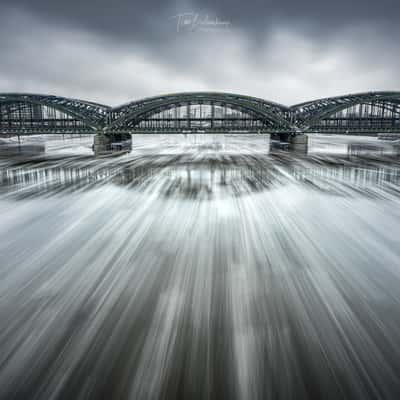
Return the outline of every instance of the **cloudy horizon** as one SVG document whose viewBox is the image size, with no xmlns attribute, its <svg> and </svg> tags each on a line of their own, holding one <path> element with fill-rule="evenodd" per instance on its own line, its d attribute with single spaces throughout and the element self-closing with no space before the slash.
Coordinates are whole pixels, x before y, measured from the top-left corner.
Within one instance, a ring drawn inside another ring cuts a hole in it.
<svg viewBox="0 0 400 400">
<path fill-rule="evenodd" d="M 289 105 L 313 99 L 349 93 L 400 89 L 397 79 L 400 61 L 397 49 L 397 38 L 399 31 L 396 21 L 400 8 L 393 0 L 385 0 L 375 5 L 367 5 L 360 0 L 347 1 L 341 0 L 331 4 L 308 0 L 297 3 L 287 0 L 278 3 L 256 1 L 249 5 L 236 1 L 166 1 L 161 4 L 152 0 L 139 4 L 122 0 L 111 4 L 103 0 L 87 3 L 38 0 L 34 5 L 26 0 L 15 2 L 4 0 L 0 20 L 0 46 L 2 57 L 0 68 L 0 92 L 30 92 L 81 98 L 114 106 L 132 100 L 164 93 L 192 91 L 219 91 L 246 94 Z M 190 15 L 185 24 L 178 26 L 178 15 Z"/>
</svg>

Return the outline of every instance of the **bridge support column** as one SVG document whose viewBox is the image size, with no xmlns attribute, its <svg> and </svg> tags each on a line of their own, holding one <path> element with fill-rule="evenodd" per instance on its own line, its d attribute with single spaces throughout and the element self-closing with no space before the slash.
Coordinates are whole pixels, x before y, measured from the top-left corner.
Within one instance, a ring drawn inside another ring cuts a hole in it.
<svg viewBox="0 0 400 400">
<path fill-rule="evenodd" d="M 109 134 L 99 133 L 94 136 L 94 140 L 93 149 L 95 156 L 108 155 L 114 154 L 112 155 L 124 154 L 130 152 L 132 148 L 131 134 L 123 133 L 111 133 Z"/>
<path fill-rule="evenodd" d="M 280 133 L 281 134 L 278 134 L 279 140 L 282 144 L 283 143 L 289 142 L 289 137 L 291 136 L 287 133 Z"/>
<path fill-rule="evenodd" d="M 299 134 L 301 135 L 294 135 L 290 136 L 289 140 L 290 146 L 288 147 L 292 150 L 300 152 L 307 153 L 308 149 L 308 136 L 304 134 Z"/>
</svg>

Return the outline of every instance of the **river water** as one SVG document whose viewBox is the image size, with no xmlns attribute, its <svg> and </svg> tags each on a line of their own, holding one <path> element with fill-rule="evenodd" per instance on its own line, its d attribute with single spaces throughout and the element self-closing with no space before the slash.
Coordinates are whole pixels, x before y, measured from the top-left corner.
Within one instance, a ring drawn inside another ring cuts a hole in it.
<svg viewBox="0 0 400 400">
<path fill-rule="evenodd" d="M 90 154 L 91 138 L 69 141 L 49 141 L 46 155 L 0 159 L 0 399 L 340 399 L 400 399 L 400 163 L 388 145 L 378 149 L 374 138 L 314 137 L 307 155 L 268 150 L 268 141 L 259 138 L 146 136 L 133 138 L 133 152 L 122 157 L 97 159 Z"/>
</svg>

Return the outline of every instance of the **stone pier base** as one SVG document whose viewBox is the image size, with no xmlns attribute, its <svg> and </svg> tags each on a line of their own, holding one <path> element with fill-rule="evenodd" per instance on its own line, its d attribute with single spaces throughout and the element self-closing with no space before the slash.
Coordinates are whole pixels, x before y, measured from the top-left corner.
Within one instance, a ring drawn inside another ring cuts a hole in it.
<svg viewBox="0 0 400 400">
<path fill-rule="evenodd" d="M 123 133 L 107 134 L 101 133 L 94 136 L 93 152 L 94 151 L 95 156 L 124 154 L 131 151 L 132 147 L 131 135 Z"/>
<path fill-rule="evenodd" d="M 300 152 L 307 153 L 308 149 L 308 136 L 304 134 L 300 135 L 295 135 L 290 137 L 289 142 L 290 143 L 289 148 L 292 150 Z"/>
</svg>

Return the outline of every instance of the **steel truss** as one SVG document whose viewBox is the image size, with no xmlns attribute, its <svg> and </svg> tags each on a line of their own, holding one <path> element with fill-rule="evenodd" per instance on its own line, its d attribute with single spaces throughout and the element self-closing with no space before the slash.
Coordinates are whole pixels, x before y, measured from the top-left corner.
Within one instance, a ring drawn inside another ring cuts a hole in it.
<svg viewBox="0 0 400 400">
<path fill-rule="evenodd" d="M 82 100 L 47 95 L 10 93 L 0 94 L 0 133 L 17 135 L 47 133 L 61 134 L 104 133 L 148 131 L 182 132 L 193 131 L 259 131 L 296 134 L 302 132 L 361 133 L 400 132 L 400 92 L 372 92 L 353 94 L 314 100 L 289 107 L 259 98 L 229 93 L 205 92 L 186 92 L 146 98 L 115 107 Z"/>
<path fill-rule="evenodd" d="M 343 133 L 350 132 L 371 133 L 383 131 L 391 131 L 396 132 L 400 131 L 400 92 L 368 92 L 320 99 L 299 104 L 290 107 L 291 116 L 294 124 L 304 131 L 315 132 L 321 131 Z"/>
</svg>

